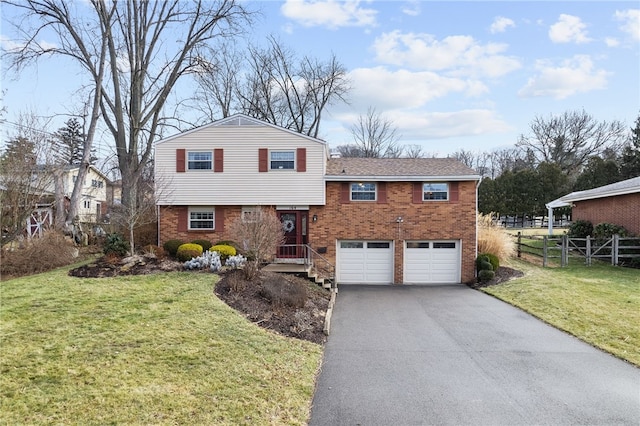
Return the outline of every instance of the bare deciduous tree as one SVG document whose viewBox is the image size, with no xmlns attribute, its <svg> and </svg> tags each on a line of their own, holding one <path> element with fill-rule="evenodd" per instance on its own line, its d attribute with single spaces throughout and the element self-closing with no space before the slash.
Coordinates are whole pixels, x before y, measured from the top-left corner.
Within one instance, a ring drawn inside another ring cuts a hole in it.
<svg viewBox="0 0 640 426">
<path fill-rule="evenodd" d="M 426 154 L 422 146 L 417 144 L 413 144 L 409 145 L 405 145 L 403 151 L 403 156 L 406 158 L 423 158 L 427 155 Z"/>
<path fill-rule="evenodd" d="M 294 51 L 284 45 L 273 37 L 268 37 L 268 48 L 249 46 L 243 54 L 224 44 L 218 50 L 213 51 L 210 59 L 202 61 L 202 65 L 198 71 L 199 91 L 195 100 L 204 98 L 212 100 L 205 103 L 207 119 L 214 120 L 220 116 L 228 116 L 234 111 L 313 137 L 318 137 L 323 113 L 328 105 L 345 101 L 345 96 L 349 89 L 346 70 L 334 55 L 325 61 L 308 56 L 298 57 Z"/>
<path fill-rule="evenodd" d="M 607 148 L 619 148 L 626 135 L 626 127 L 619 121 L 596 121 L 594 117 L 584 111 L 568 111 L 563 114 L 546 118 L 539 116 L 535 117 L 530 126 L 532 135 L 528 136 L 522 135 L 519 140 L 517 145 L 530 151 L 535 157 L 537 163 L 546 162 L 556 164 L 569 176 L 575 176 L 586 163 L 590 156 L 600 154 Z"/>
<path fill-rule="evenodd" d="M 229 231 L 232 239 L 241 245 L 250 260 L 246 264 L 244 269 L 246 278 L 250 280 L 256 276 L 262 261 L 267 260 L 274 256 L 279 245 L 283 244 L 285 240 L 284 231 L 281 223 L 274 210 L 270 209 L 260 208 L 248 217 L 238 217 L 231 223 Z"/>
<path fill-rule="evenodd" d="M 402 154 L 403 148 L 398 145 L 398 138 L 397 131 L 392 122 L 386 119 L 371 106 L 365 116 L 360 115 L 357 122 L 351 126 L 350 131 L 354 140 L 354 145 L 357 146 L 362 153 L 362 157 L 373 158 L 399 158 Z"/>
<path fill-rule="evenodd" d="M 89 4 L 59 0 L 27 0 L 6 2 L 24 10 L 27 15 L 19 28 L 24 36 L 23 47 L 14 52 L 17 65 L 21 65 L 46 53 L 55 53 L 71 58 L 85 69 L 95 87 L 95 95 L 102 117 L 114 140 L 123 186 L 122 200 L 124 205 L 135 204 L 138 199 L 136 192 L 145 166 L 150 161 L 154 142 L 165 119 L 162 114 L 168 98 L 180 78 L 199 64 L 200 53 L 206 43 L 214 38 L 235 35 L 251 15 L 240 2 L 232 0 L 150 1 L 113 2 L 105 0 L 92 0 Z M 53 28 L 59 38 L 57 47 L 44 46 L 38 43 L 39 35 L 46 28 Z M 30 29 L 24 22 L 37 23 Z"/>
</svg>

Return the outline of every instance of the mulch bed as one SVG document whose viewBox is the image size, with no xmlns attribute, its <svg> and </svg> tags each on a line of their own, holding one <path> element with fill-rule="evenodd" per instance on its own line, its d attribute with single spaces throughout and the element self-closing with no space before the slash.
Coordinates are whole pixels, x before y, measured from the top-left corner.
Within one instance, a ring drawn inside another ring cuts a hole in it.
<svg viewBox="0 0 640 426">
<path fill-rule="evenodd" d="M 468 286 L 475 289 L 485 287 L 493 286 L 512 279 L 524 276 L 523 272 L 512 268 L 501 266 L 497 270 L 493 279 L 485 282 L 479 282 L 467 283 Z"/>
</svg>

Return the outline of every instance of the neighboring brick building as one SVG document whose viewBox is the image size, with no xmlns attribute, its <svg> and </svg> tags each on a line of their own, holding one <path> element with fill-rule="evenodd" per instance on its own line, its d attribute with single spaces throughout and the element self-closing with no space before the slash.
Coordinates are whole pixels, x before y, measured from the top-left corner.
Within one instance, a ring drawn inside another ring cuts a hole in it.
<svg viewBox="0 0 640 426">
<path fill-rule="evenodd" d="M 588 190 L 571 193 L 546 205 L 553 208 L 567 206 L 572 206 L 572 220 L 583 220 L 591 222 L 594 226 L 600 223 L 612 223 L 623 227 L 635 235 L 640 235 L 640 176 L 623 181 Z"/>
<path fill-rule="evenodd" d="M 391 284 L 465 282 L 472 281 L 475 277 L 477 184 L 480 178 L 474 171 L 455 159 L 387 159 L 331 158 L 326 143 L 243 115 L 236 115 L 156 143 L 156 180 L 166 183 L 158 202 L 160 215 L 159 244 L 175 238 L 187 241 L 205 237 L 213 242 L 229 239 L 228 224 L 239 217 L 249 215 L 259 206 L 275 209 L 283 224 L 287 241 L 293 247 L 309 247 L 334 265 L 337 283 Z M 297 257 L 305 250 L 292 249 L 285 257 Z"/>
</svg>

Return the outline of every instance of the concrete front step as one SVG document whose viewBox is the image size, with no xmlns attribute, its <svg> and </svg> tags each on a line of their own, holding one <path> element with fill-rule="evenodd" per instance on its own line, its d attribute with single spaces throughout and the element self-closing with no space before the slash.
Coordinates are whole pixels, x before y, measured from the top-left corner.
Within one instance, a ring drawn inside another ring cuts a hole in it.
<svg viewBox="0 0 640 426">
<path fill-rule="evenodd" d="M 305 274 L 309 279 L 314 281 L 317 285 L 321 286 L 326 289 L 331 289 L 331 283 L 326 281 L 324 278 L 318 276 L 314 269 L 310 266 L 302 264 L 286 263 L 273 263 L 263 267 L 263 270 L 271 272 L 284 273 L 301 274 Z"/>
</svg>

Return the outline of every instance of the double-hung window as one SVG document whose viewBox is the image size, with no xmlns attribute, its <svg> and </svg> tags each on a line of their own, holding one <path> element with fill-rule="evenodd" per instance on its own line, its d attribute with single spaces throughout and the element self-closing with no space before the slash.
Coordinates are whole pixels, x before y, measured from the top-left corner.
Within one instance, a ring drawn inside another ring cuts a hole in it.
<svg viewBox="0 0 640 426">
<path fill-rule="evenodd" d="M 428 183 L 423 183 L 423 201 L 445 201 L 449 199 L 449 188 L 448 183 L 444 182 L 432 182 Z"/>
<path fill-rule="evenodd" d="M 270 170 L 295 170 L 295 151 L 270 151 Z"/>
<path fill-rule="evenodd" d="M 188 152 L 188 170 L 212 170 L 212 152 L 203 151 L 205 152 Z"/>
<path fill-rule="evenodd" d="M 188 228 L 191 230 L 213 230 L 215 226 L 215 211 L 214 207 L 190 207 L 189 210 L 189 221 Z"/>
<path fill-rule="evenodd" d="M 376 184 L 372 182 L 360 182 L 358 183 L 351 183 L 351 201 L 376 201 Z"/>
</svg>

